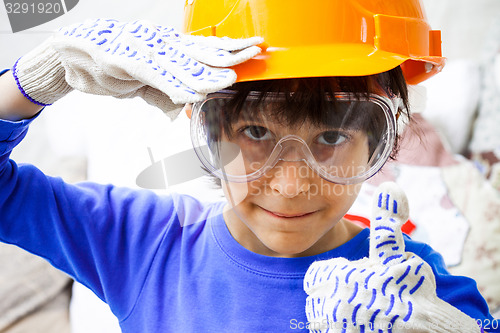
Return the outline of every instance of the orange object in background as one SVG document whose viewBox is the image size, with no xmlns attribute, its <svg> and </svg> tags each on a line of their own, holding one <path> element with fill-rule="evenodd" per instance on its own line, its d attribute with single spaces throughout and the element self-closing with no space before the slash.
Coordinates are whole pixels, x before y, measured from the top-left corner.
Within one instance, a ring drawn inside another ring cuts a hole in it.
<svg viewBox="0 0 500 333">
<path fill-rule="evenodd" d="M 370 227 L 370 220 L 367 218 L 358 215 L 346 214 L 344 218 L 362 227 Z M 407 220 L 403 225 L 401 228 L 401 231 L 406 234 L 410 236 L 416 228 L 416 225 L 409 220 Z"/>
<path fill-rule="evenodd" d="M 364 76 L 383 72 L 401 65 L 408 84 L 416 84 L 427 79 L 440 71 L 446 62 L 441 53 L 441 31 L 431 30 L 419 0 L 402 0 L 395 2 L 387 2 L 376 0 L 215 0 L 187 0 L 185 8 L 184 32 L 196 35 L 241 38 L 260 36 L 264 38 L 263 53 L 244 63 L 234 67 L 240 81 L 264 80 L 301 77 L 338 76 Z"/>
</svg>

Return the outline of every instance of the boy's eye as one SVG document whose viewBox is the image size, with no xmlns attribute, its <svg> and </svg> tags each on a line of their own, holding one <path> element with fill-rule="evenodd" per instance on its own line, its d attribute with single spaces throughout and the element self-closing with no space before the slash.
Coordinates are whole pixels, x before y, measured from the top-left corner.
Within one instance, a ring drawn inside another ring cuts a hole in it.
<svg viewBox="0 0 500 333">
<path fill-rule="evenodd" d="M 329 131 L 321 134 L 318 138 L 318 143 L 328 145 L 339 145 L 346 141 L 347 140 L 347 136 L 338 131 Z"/>
<path fill-rule="evenodd" d="M 260 126 L 247 126 L 243 131 L 244 134 L 248 137 L 253 140 L 267 140 L 273 138 L 271 137 L 271 133 L 267 128 Z"/>
</svg>

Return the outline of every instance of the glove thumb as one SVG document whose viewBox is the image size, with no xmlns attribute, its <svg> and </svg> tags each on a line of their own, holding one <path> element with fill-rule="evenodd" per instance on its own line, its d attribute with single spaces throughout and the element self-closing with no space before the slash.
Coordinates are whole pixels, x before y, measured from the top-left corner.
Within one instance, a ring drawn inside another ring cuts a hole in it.
<svg viewBox="0 0 500 333">
<path fill-rule="evenodd" d="M 402 225 L 407 221 L 409 214 L 409 209 L 407 197 L 401 188 L 395 182 L 385 182 L 380 185 L 375 192 L 372 203 L 372 217 L 370 225 L 370 250 L 369 255 L 370 259 L 381 263 L 381 264 L 390 266 L 399 263 L 405 259 L 405 246 L 403 236 L 401 230 Z"/>
</svg>

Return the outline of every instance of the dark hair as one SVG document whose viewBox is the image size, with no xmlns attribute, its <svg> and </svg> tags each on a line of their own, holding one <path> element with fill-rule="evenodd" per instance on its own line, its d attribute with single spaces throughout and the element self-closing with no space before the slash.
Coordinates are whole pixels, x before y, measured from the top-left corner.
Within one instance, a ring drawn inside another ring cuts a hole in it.
<svg viewBox="0 0 500 333">
<path fill-rule="evenodd" d="M 272 110 L 272 117 L 287 125 L 297 125 L 307 120 L 316 125 L 324 122 L 326 118 L 332 117 L 331 106 L 326 108 L 325 93 L 334 98 L 336 92 L 344 92 L 352 94 L 359 98 L 365 97 L 376 90 L 383 91 L 388 97 L 398 97 L 402 99 L 404 105 L 399 111 L 399 115 L 405 115 L 405 119 L 409 119 L 408 88 L 401 69 L 399 66 L 389 71 L 368 76 L 350 77 L 323 77 L 280 79 L 273 80 L 242 82 L 236 83 L 227 89 L 235 91 L 235 95 L 229 102 L 229 108 L 223 108 L 232 112 L 226 112 L 223 116 L 217 115 L 207 123 L 211 126 L 215 126 L 228 133 L 232 124 L 238 120 L 242 106 L 250 92 L 258 92 L 259 96 L 256 101 L 257 105 L 269 93 L 279 92 L 286 97 L 279 107 Z M 398 136 L 395 143 L 391 158 L 396 156 L 398 149 Z M 217 185 L 221 184 L 219 179 L 214 179 Z M 366 124 L 363 126 L 377 126 L 373 124 Z"/>
</svg>

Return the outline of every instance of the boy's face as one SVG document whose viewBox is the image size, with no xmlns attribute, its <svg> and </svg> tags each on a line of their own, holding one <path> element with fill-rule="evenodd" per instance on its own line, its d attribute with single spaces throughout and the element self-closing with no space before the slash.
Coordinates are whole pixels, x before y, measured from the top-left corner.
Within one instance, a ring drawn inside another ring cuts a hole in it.
<svg viewBox="0 0 500 333">
<path fill-rule="evenodd" d="M 330 250 L 343 244 L 359 232 L 359 228 L 345 221 L 343 217 L 356 199 L 363 181 L 378 171 L 390 154 L 395 134 L 395 106 L 373 83 L 370 78 L 366 78 L 367 95 L 360 94 L 355 96 L 350 93 L 334 92 L 330 81 L 320 79 L 311 87 L 311 81 L 303 81 L 289 90 L 269 90 L 264 94 L 252 90 L 241 94 L 226 92 L 213 95 L 203 102 L 195 105 L 192 121 L 192 139 L 199 156 L 207 168 L 221 179 L 224 192 L 229 204 L 223 215 L 230 232 L 239 243 L 251 251 L 265 255 L 287 257 L 314 255 Z M 331 92 L 322 88 L 324 82 L 330 86 Z"/>
<path fill-rule="evenodd" d="M 336 247 L 348 240 L 351 230 L 341 220 L 357 197 L 361 184 L 351 185 L 339 185 L 324 180 L 303 161 L 290 161 L 292 159 L 279 162 L 259 179 L 246 183 L 222 182 L 223 190 L 232 207 L 224 212 L 224 218 L 232 235 L 242 245 L 253 252 L 273 256 L 288 257 L 312 255 L 324 252 Z M 281 135 L 293 134 L 305 138 L 310 137 L 315 130 L 315 126 L 305 123 L 299 128 L 289 128 L 275 124 L 272 131 Z M 360 159 L 367 154 L 361 149 L 352 151 L 352 155 L 359 154 Z"/>
</svg>

